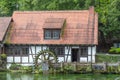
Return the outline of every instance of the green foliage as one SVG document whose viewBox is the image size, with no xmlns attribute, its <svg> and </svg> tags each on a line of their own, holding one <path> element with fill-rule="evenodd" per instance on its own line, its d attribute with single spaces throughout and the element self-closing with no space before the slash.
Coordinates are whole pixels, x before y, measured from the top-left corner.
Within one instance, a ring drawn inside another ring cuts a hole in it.
<svg viewBox="0 0 120 80">
<path fill-rule="evenodd" d="M 91 66 L 89 65 L 79 65 L 81 66 L 77 66 L 77 71 L 80 71 L 81 73 L 90 72 L 91 70 Z"/>
<path fill-rule="evenodd" d="M 7 57 L 5 53 L 1 53 L 3 54 L 0 54 L 0 68 L 2 69 L 6 69 L 6 61 Z"/>
<path fill-rule="evenodd" d="M 116 48 L 116 51 L 114 51 L 118 54 L 120 54 L 120 48 Z"/>
<path fill-rule="evenodd" d="M 70 64 L 69 63 L 65 65 L 64 68 L 65 71 L 69 72 L 74 70 L 74 67 Z"/>
<path fill-rule="evenodd" d="M 111 48 L 109 51 L 110 54 L 120 54 L 120 48 L 116 48 L 112 47 Z"/>
<path fill-rule="evenodd" d="M 33 66 L 22 66 L 21 65 L 20 70 L 23 70 L 25 72 L 32 72 L 33 68 Z"/>
<path fill-rule="evenodd" d="M 7 57 L 5 53 L 1 53 L 3 54 L 0 54 L 1 58 L 2 59 L 6 59 Z"/>
<path fill-rule="evenodd" d="M 118 73 L 119 71 L 119 70 L 118 66 L 107 66 L 107 72 L 112 73 Z"/>
<path fill-rule="evenodd" d="M 20 70 L 21 69 L 21 65 L 14 63 L 12 63 L 10 67 L 11 70 Z"/>
<path fill-rule="evenodd" d="M 96 61 L 97 63 L 102 62 L 117 63 L 116 62 L 120 61 L 120 55 L 116 54 L 118 55 L 112 54 L 96 54 Z"/>
<path fill-rule="evenodd" d="M 23 72 L 27 73 L 31 72 L 31 74 L 33 70 L 33 66 L 23 66 L 19 64 L 13 63 L 12 63 L 10 67 L 10 70 L 14 70 L 16 72 Z"/>
</svg>

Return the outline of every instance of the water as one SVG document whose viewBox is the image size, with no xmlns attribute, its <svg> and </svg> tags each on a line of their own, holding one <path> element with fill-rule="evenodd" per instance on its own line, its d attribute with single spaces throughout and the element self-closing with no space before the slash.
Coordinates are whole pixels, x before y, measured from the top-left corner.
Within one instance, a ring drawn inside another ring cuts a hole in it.
<svg viewBox="0 0 120 80">
<path fill-rule="evenodd" d="M 51 74 L 47 75 L 37 74 L 31 74 L 17 73 L 0 73 L 0 80 L 120 80 L 120 75 L 118 74 L 119 75 L 111 74 L 58 74 L 56 75 L 54 74 L 55 75 Z"/>
</svg>

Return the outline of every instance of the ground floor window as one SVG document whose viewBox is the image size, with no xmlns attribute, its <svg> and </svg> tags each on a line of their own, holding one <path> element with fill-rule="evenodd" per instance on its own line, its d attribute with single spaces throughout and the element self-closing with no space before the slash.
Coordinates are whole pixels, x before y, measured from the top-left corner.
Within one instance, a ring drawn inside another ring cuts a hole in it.
<svg viewBox="0 0 120 80">
<path fill-rule="evenodd" d="M 88 47 L 81 47 L 80 50 L 80 56 L 83 57 L 87 57 L 88 55 Z"/>
<path fill-rule="evenodd" d="M 5 49 L 5 53 L 9 56 L 28 56 L 29 52 L 29 47 L 27 46 L 6 46 Z"/>
<path fill-rule="evenodd" d="M 53 51 L 56 55 L 57 53 L 57 56 L 63 56 L 65 54 L 65 50 L 64 46 L 49 46 L 49 50 Z"/>
</svg>

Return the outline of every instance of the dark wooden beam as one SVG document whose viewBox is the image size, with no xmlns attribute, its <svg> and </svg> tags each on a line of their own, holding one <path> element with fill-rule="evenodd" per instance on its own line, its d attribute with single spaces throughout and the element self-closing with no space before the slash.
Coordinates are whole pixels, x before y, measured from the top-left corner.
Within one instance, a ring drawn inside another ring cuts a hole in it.
<svg viewBox="0 0 120 80">
<path fill-rule="evenodd" d="M 66 59 L 65 63 L 66 62 L 67 62 L 70 50 L 70 48 L 72 47 L 68 46 L 68 51 Z"/>
</svg>

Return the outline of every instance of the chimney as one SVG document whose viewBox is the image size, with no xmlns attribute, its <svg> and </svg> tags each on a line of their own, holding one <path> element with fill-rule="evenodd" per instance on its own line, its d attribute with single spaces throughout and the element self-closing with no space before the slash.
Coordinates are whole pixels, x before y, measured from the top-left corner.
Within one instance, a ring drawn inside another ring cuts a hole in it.
<svg viewBox="0 0 120 80">
<path fill-rule="evenodd" d="M 90 6 L 89 8 L 89 12 L 90 14 L 94 14 L 94 6 Z"/>
</svg>

